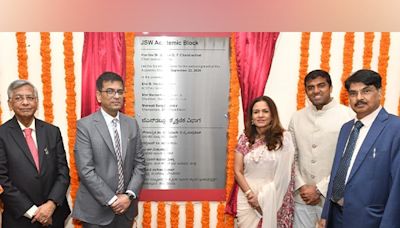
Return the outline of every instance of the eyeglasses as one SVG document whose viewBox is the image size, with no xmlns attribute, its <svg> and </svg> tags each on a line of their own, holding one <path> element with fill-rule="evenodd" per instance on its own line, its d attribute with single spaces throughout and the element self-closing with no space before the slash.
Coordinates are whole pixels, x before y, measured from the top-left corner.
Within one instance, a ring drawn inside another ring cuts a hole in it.
<svg viewBox="0 0 400 228">
<path fill-rule="evenodd" d="M 21 103 L 25 100 L 30 103 L 31 102 L 32 102 L 36 101 L 37 97 L 30 95 L 18 95 L 14 97 L 13 96 L 12 100 L 17 103 Z"/>
<path fill-rule="evenodd" d="M 123 96 L 125 93 L 126 92 L 122 89 L 115 90 L 113 89 L 109 88 L 107 89 L 99 92 L 103 92 L 107 94 L 107 96 L 112 97 L 116 95 L 117 93 L 119 96 Z"/>
<path fill-rule="evenodd" d="M 358 91 L 352 90 L 349 91 L 349 96 L 352 97 L 357 97 L 360 92 L 361 96 L 367 96 L 371 94 L 374 90 L 373 87 L 366 87 Z"/>
</svg>

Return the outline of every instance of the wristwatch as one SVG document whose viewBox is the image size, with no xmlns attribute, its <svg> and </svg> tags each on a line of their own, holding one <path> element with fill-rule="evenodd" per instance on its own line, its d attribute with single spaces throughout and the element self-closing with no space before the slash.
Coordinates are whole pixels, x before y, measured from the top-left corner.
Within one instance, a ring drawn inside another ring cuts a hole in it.
<svg viewBox="0 0 400 228">
<path fill-rule="evenodd" d="M 130 201 L 131 199 L 131 201 L 135 199 L 135 197 L 132 193 L 128 192 L 123 193 L 126 194 L 128 197 Z"/>
</svg>

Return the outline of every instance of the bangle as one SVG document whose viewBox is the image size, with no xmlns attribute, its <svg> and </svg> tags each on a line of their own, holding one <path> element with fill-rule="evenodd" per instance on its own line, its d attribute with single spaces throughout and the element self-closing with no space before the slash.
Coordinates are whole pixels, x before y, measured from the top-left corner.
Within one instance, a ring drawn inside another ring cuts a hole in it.
<svg viewBox="0 0 400 228">
<path fill-rule="evenodd" d="M 248 189 L 245 193 L 246 198 L 252 191 L 250 188 L 249 191 Z"/>
</svg>

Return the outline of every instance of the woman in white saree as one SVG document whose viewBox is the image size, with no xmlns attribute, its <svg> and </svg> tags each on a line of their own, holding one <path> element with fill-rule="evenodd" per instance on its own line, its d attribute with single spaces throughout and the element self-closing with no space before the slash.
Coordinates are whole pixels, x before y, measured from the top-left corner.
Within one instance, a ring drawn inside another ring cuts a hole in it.
<svg viewBox="0 0 400 228">
<path fill-rule="evenodd" d="M 264 227 L 262 228 L 292 227 L 293 221 L 293 174 L 294 148 L 290 133 L 285 131 L 281 126 L 278 115 L 276 106 L 272 99 L 266 96 L 262 96 L 255 99 L 250 106 L 244 134 L 240 136 L 235 155 L 235 178 L 239 188 L 237 199 L 237 211 L 238 227 L 243 228 Z"/>
</svg>

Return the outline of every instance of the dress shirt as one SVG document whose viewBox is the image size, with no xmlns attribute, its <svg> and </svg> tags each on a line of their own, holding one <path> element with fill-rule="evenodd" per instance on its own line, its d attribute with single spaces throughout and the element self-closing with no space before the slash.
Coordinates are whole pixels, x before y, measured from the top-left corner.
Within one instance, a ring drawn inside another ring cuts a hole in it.
<svg viewBox="0 0 400 228">
<path fill-rule="evenodd" d="M 368 115 L 361 119 L 356 118 L 354 122 L 358 121 L 357 120 L 361 121 L 364 125 L 363 126 L 360 130 L 359 134 L 350 162 L 346 177 L 346 184 L 349 177 L 352 168 L 359 151 L 366 137 L 369 130 L 382 108 L 380 105 L 377 109 Z M 346 142 L 346 147 L 344 148 L 345 150 L 347 146 Z M 354 129 L 354 124 L 353 127 Z"/>
<path fill-rule="evenodd" d="M 33 129 L 32 130 L 31 135 L 36 147 L 37 147 L 36 131 L 35 124 L 35 120 L 34 118 L 30 126 L 27 127 L 22 124 L 21 122 L 17 120 L 18 123 L 25 137 L 25 133 L 24 130 L 27 128 Z M 32 207 L 28 209 L 29 210 L 25 212 L 24 216 L 30 219 L 32 219 L 36 212 L 38 208 L 36 205 L 33 205 Z"/>
<path fill-rule="evenodd" d="M 121 148 L 122 158 L 124 158 L 126 152 L 122 150 L 122 138 L 120 125 L 119 112 L 117 113 L 116 117 L 112 117 L 112 116 L 105 112 L 103 108 L 101 108 L 101 112 L 104 118 L 111 137 L 114 148 L 115 148 L 114 133 L 113 122 L 112 124 L 113 119 L 118 119 L 117 125 L 117 129 L 119 136 Z M 112 205 L 117 199 L 117 197 L 115 194 L 107 203 L 108 205 Z M 132 191 L 131 190 L 127 190 L 126 192 L 132 194 L 136 199 L 136 194 Z"/>
</svg>

